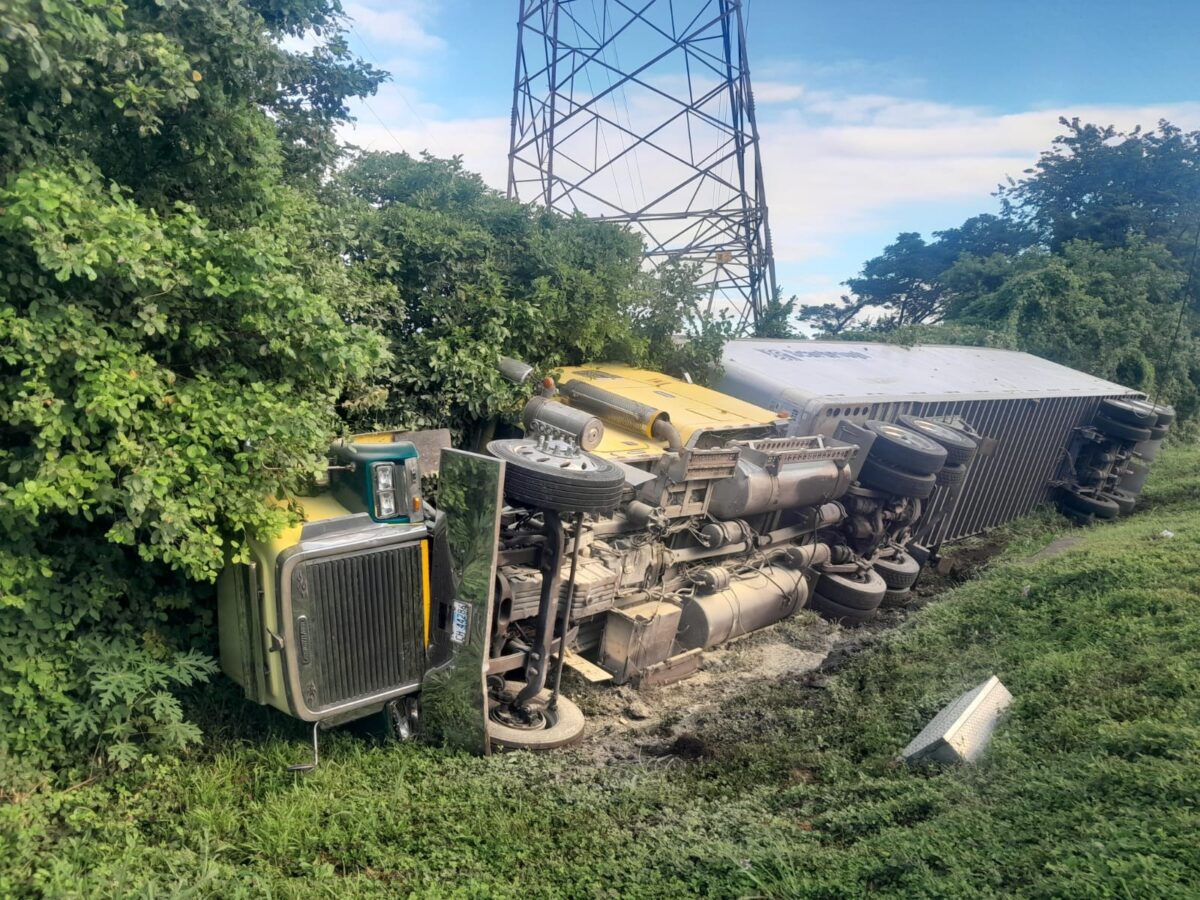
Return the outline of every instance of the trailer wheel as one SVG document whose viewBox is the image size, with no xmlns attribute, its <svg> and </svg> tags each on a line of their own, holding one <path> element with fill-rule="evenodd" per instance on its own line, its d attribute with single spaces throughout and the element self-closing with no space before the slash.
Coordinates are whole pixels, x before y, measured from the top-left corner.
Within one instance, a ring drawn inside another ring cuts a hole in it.
<svg viewBox="0 0 1200 900">
<path fill-rule="evenodd" d="M 1117 504 L 1119 511 L 1119 515 L 1124 516 L 1130 515 L 1133 512 L 1137 502 L 1137 496 L 1121 488 L 1115 488 L 1105 493 Z"/>
<path fill-rule="evenodd" d="M 966 466 L 973 460 L 978 450 L 978 443 L 966 434 L 949 426 L 929 419 L 908 415 L 900 415 L 897 420 L 899 424 L 911 430 L 926 436 L 946 449 L 946 465 Z"/>
<path fill-rule="evenodd" d="M 1061 503 L 1076 512 L 1090 515 L 1100 519 L 1114 519 L 1120 514 L 1120 507 L 1116 501 L 1101 493 L 1095 495 L 1085 494 L 1078 491 L 1068 490 L 1063 493 Z"/>
<path fill-rule="evenodd" d="M 906 588 L 899 590 L 893 590 L 889 589 L 885 594 L 880 606 L 883 608 L 900 608 L 908 605 L 911 599 L 912 595 L 911 589 Z"/>
<path fill-rule="evenodd" d="M 848 626 L 863 624 L 876 616 L 877 608 L 869 610 L 860 610 L 842 604 L 818 594 L 814 594 L 809 603 L 809 607 L 819 613 L 822 617 Z"/>
<path fill-rule="evenodd" d="M 1161 427 L 1168 427 L 1175 421 L 1176 413 L 1173 407 L 1168 405 L 1151 405 L 1156 414 L 1156 424 Z"/>
<path fill-rule="evenodd" d="M 935 479 L 938 486 L 948 489 L 959 487 L 964 483 L 968 469 L 965 465 L 953 464 L 948 463 L 936 474 Z"/>
<path fill-rule="evenodd" d="M 553 711 L 546 707 L 552 693 L 548 688 L 536 695 L 529 705 L 533 714 L 529 723 L 523 723 L 504 713 L 504 707 L 493 706 L 489 712 L 488 733 L 493 744 L 506 748 L 538 751 L 554 749 L 571 745 L 582 739 L 585 727 L 585 717 L 576 704 L 560 695 Z"/>
<path fill-rule="evenodd" d="M 1141 428 L 1147 428 L 1157 423 L 1157 414 L 1151 405 L 1143 402 L 1117 399 L 1108 399 L 1101 402 L 1098 414 L 1103 416 L 1113 421 Z"/>
<path fill-rule="evenodd" d="M 872 569 L 860 570 L 852 574 L 846 575 L 822 571 L 815 587 L 815 592 L 840 605 L 861 612 L 870 612 L 878 607 L 887 589 L 887 585 L 883 578 Z"/>
<path fill-rule="evenodd" d="M 898 496 L 922 499 L 929 497 L 936 485 L 936 477 L 932 475 L 919 475 L 910 473 L 879 461 L 869 455 L 864 461 L 859 476 L 860 483 L 867 487 Z"/>
<path fill-rule="evenodd" d="M 878 420 L 867 420 L 863 426 L 877 437 L 869 450 L 869 458 L 872 456 L 917 475 L 933 475 L 944 465 L 947 459 L 947 451 L 945 447 L 925 435 L 899 425 Z"/>
<path fill-rule="evenodd" d="M 911 556 L 903 550 L 898 550 L 896 556 L 889 558 L 880 558 L 872 561 L 873 568 L 878 573 L 889 589 L 894 590 L 906 590 L 916 582 L 921 570 L 920 564 Z"/>
<path fill-rule="evenodd" d="M 1125 441 L 1138 442 L 1149 440 L 1151 436 L 1151 429 L 1116 421 L 1104 415 L 1098 414 L 1094 419 L 1093 424 L 1095 428 L 1110 437 Z"/>
<path fill-rule="evenodd" d="M 536 442 L 526 439 L 494 440 L 487 445 L 488 452 L 506 463 L 504 491 L 508 498 L 522 504 L 548 510 L 602 514 L 610 513 L 619 503 L 624 487 L 624 474 L 615 464 L 608 460 L 583 451 L 568 452 L 566 445 L 539 446 Z"/>
<path fill-rule="evenodd" d="M 1150 436 L 1150 440 L 1161 440 L 1165 438 L 1169 431 L 1169 426 L 1161 425 L 1154 425 L 1149 428 Z"/>
</svg>

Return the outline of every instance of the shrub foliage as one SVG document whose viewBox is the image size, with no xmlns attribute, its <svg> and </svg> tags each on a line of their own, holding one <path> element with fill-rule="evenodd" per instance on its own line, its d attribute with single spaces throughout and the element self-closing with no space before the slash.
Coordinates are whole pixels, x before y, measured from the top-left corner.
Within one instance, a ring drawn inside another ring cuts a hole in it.
<svg viewBox="0 0 1200 900">
<path fill-rule="evenodd" d="M 521 359 L 543 370 L 598 359 L 622 360 L 706 380 L 712 375 L 723 343 L 733 331 L 730 320 L 697 316 L 696 273 L 686 266 L 668 266 L 652 274 L 641 271 L 641 240 L 630 232 L 580 216 L 566 217 L 510 201 L 462 168 L 461 161 L 374 152 L 360 157 L 339 176 L 337 186 L 354 209 L 348 234 L 348 255 L 380 286 L 394 292 L 394 300 L 360 313 L 390 341 L 391 360 L 361 397 L 374 405 L 346 410 L 357 426 L 450 427 L 468 440 L 479 425 L 514 409 L 519 393 L 500 378 L 496 367 L 501 354 Z M 691 340 L 678 347 L 671 337 L 686 332 Z"/>
<path fill-rule="evenodd" d="M 247 530 L 283 525 L 291 511 L 265 501 L 298 485 L 319 458 L 334 425 L 334 405 L 355 375 L 368 370 L 382 357 L 382 343 L 364 326 L 344 320 L 338 298 L 371 290 L 313 232 L 315 184 L 336 148 L 332 126 L 345 115 L 344 97 L 373 90 L 380 75 L 348 58 L 338 41 L 309 54 L 288 54 L 277 46 L 281 34 L 334 24 L 337 2 L 249 3 L 221 0 L 154 2 L 16 0 L 0 12 L 0 259 L 0 645 L 0 742 L 10 751 L 46 761 L 81 748 L 129 764 L 142 747 L 177 748 L 195 739 L 168 690 L 207 676 L 213 669 L 189 648 L 211 630 L 184 578 L 210 580 Z"/>
</svg>

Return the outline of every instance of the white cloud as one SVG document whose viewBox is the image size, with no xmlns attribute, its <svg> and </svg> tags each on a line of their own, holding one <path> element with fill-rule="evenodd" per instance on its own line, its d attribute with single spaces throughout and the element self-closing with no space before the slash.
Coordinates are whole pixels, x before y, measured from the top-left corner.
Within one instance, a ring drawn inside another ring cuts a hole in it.
<svg viewBox="0 0 1200 900">
<path fill-rule="evenodd" d="M 787 103 L 799 100 L 806 93 L 803 85 L 769 80 L 753 83 L 753 94 L 756 105 Z"/>
<path fill-rule="evenodd" d="M 382 116 L 384 126 L 366 111 L 359 111 L 357 123 L 343 128 L 340 133 L 343 140 L 365 149 L 380 151 L 404 151 L 414 156 L 425 150 L 442 157 L 461 155 L 467 168 L 480 174 L 489 185 L 504 191 L 507 181 L 507 159 L 510 121 L 507 116 L 470 119 L 425 119 L 419 122 L 408 116 L 398 125 Z"/>
<path fill-rule="evenodd" d="M 428 30 L 422 20 L 425 14 L 421 11 L 429 7 L 422 4 L 392 0 L 374 7 L 366 3 L 350 3 L 345 5 L 345 11 L 353 24 L 353 32 L 369 45 L 374 46 L 402 47 L 422 51 L 435 51 L 445 48 L 446 43 L 444 39 Z"/>
<path fill-rule="evenodd" d="M 979 200 L 981 211 L 990 205 L 989 194 L 1008 176 L 1019 177 L 1063 129 L 1057 120 L 1064 115 L 1125 128 L 1166 118 L 1186 127 L 1200 127 L 1200 103 L 1129 106 L 1082 106 L 1004 114 L 973 108 L 873 95 L 839 96 L 824 93 L 806 96 L 781 115 L 760 116 L 766 186 L 777 258 L 785 264 L 825 256 L 840 237 L 880 227 L 882 220 L 906 204 Z"/>
</svg>

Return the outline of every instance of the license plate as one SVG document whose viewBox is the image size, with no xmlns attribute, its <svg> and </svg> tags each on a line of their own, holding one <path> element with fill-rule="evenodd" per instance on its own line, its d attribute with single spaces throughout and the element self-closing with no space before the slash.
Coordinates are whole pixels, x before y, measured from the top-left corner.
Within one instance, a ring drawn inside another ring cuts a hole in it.
<svg viewBox="0 0 1200 900">
<path fill-rule="evenodd" d="M 467 602 L 455 601 L 453 605 L 451 636 L 452 641 L 459 644 L 465 644 L 469 634 L 470 606 Z"/>
</svg>

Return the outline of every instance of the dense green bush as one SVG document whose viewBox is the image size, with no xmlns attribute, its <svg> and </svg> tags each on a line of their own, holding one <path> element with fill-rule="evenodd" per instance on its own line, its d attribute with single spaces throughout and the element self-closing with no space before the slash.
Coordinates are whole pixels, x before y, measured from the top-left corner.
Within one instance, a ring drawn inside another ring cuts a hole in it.
<svg viewBox="0 0 1200 900">
<path fill-rule="evenodd" d="M 346 323 L 338 298 L 387 292 L 357 278 L 315 230 L 317 181 L 333 157 L 333 125 L 345 115 L 343 98 L 373 90 L 379 75 L 349 59 L 337 41 L 310 54 L 287 54 L 277 46 L 280 35 L 335 23 L 337 0 L 255 3 L 215 0 L 68 3 L 18 0 L 0 8 L 0 311 L 0 748 L 45 763 L 84 749 L 127 765 L 143 748 L 179 748 L 196 738 L 168 690 L 207 676 L 213 668 L 191 649 L 207 645 L 212 623 L 186 579 L 210 580 L 247 530 L 279 527 L 291 511 L 268 500 L 296 486 L 315 468 L 335 423 L 335 402 L 384 355 L 381 343 L 366 326 Z"/>
</svg>

